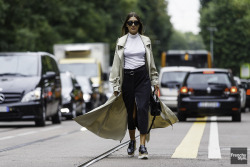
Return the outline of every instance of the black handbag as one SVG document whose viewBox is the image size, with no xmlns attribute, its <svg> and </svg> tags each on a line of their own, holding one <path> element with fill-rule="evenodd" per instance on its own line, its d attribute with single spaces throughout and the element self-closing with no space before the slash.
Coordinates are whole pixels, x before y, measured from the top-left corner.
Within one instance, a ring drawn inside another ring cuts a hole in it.
<svg viewBox="0 0 250 167">
<path fill-rule="evenodd" d="M 149 133 L 152 127 L 156 116 L 159 116 L 161 113 L 161 107 L 160 102 L 158 97 L 155 93 L 155 90 L 151 93 L 150 98 L 150 107 L 151 111 L 150 111 L 152 116 L 154 116 L 150 127 L 148 130 L 147 134 Z"/>
<path fill-rule="evenodd" d="M 156 96 L 155 92 L 154 90 L 150 97 L 150 101 L 151 115 L 154 116 L 159 116 L 161 112 L 161 109 L 160 102 L 157 95 Z"/>
</svg>

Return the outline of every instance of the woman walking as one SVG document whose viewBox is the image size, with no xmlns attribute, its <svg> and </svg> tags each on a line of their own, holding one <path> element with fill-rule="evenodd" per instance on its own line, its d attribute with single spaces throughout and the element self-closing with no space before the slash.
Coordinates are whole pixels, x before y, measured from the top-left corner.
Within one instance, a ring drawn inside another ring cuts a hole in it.
<svg viewBox="0 0 250 167">
<path fill-rule="evenodd" d="M 140 132 L 140 138 L 139 157 L 137 158 L 144 159 L 148 159 L 148 153 L 146 148 L 145 143 L 148 127 L 148 118 L 149 104 L 151 89 L 151 84 L 158 92 L 158 74 L 156 70 L 151 48 L 151 43 L 149 38 L 145 36 L 142 36 L 143 26 L 139 17 L 136 13 L 132 12 L 127 16 L 122 28 L 122 37 L 118 40 L 112 68 L 110 76 L 110 81 L 114 88 L 114 94 L 117 96 L 121 90 L 122 92 L 122 96 L 127 110 L 128 118 L 128 126 L 130 138 L 130 142 L 127 151 L 129 156 L 133 156 L 136 146 L 135 136 L 135 132 L 136 126 Z M 120 65 L 123 67 L 123 83 L 119 82 L 121 77 Z M 146 55 L 146 51 L 149 55 L 147 59 Z M 124 57 L 123 59 L 119 58 L 119 56 Z M 119 55 L 118 52 L 122 52 Z M 147 64 L 149 65 L 147 68 Z"/>
<path fill-rule="evenodd" d="M 135 132 L 136 126 L 140 133 L 140 141 L 139 154 L 138 158 L 143 159 L 148 159 L 148 152 L 145 143 L 150 119 L 152 119 L 149 113 L 149 104 L 151 89 L 152 85 L 157 92 L 158 90 L 158 73 L 156 69 L 152 53 L 151 42 L 149 38 L 142 35 L 143 30 L 143 26 L 139 17 L 136 13 L 132 12 L 128 14 L 122 27 L 122 34 L 123 36 L 118 39 L 116 46 L 114 58 L 109 80 L 113 86 L 114 94 L 105 104 L 84 115 L 76 117 L 74 120 L 92 132 L 101 137 L 111 139 L 122 140 L 126 133 L 127 127 L 129 131 L 130 140 L 127 152 L 129 156 L 133 156 L 136 148 Z M 162 111 L 160 116 L 157 116 L 153 125 L 152 128 L 163 128 L 176 123 L 178 120 L 174 113 L 160 101 Z"/>
</svg>

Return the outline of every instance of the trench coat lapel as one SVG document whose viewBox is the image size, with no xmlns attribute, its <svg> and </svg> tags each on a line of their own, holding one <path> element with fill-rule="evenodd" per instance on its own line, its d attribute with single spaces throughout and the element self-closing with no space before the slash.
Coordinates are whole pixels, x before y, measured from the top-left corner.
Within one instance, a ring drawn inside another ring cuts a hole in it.
<svg viewBox="0 0 250 167">
<path fill-rule="evenodd" d="M 122 36 L 119 40 L 117 44 L 118 49 L 117 52 L 118 55 L 121 60 L 123 60 L 124 54 L 124 48 L 127 40 L 128 34 L 123 36 Z"/>
</svg>

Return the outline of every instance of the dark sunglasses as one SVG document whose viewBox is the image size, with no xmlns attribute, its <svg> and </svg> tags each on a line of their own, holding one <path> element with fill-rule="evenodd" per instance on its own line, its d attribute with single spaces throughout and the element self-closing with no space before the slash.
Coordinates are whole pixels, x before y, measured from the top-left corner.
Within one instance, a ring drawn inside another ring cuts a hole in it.
<svg viewBox="0 0 250 167">
<path fill-rule="evenodd" d="M 135 26 L 139 25 L 139 21 L 127 21 L 127 23 L 130 27 L 131 26 L 134 24 Z"/>
</svg>

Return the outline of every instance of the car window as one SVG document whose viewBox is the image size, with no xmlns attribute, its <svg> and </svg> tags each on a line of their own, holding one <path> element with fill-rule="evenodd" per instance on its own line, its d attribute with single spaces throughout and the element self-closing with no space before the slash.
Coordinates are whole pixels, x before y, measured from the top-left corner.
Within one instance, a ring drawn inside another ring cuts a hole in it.
<svg viewBox="0 0 250 167">
<path fill-rule="evenodd" d="M 175 71 L 177 72 L 164 72 L 162 76 L 161 83 L 166 83 L 173 82 L 182 83 L 187 73 L 188 72 L 181 72 Z"/>
<path fill-rule="evenodd" d="M 53 71 L 57 73 L 59 73 L 59 71 L 58 66 L 56 62 L 53 58 L 49 57 L 50 61 L 50 62 L 52 65 Z"/>
<path fill-rule="evenodd" d="M 73 87 L 71 78 L 65 74 L 60 74 L 62 86 L 62 88 L 72 88 Z"/>
<path fill-rule="evenodd" d="M 0 55 L 0 74 L 16 74 L 32 76 L 37 76 L 39 67 L 38 66 L 38 57 L 34 55 L 28 55 L 22 54 L 24 55 Z"/>
<path fill-rule="evenodd" d="M 91 82 L 88 78 L 78 77 L 76 79 L 79 84 L 83 90 L 84 92 L 88 92 L 92 91 L 92 83 Z"/>
<path fill-rule="evenodd" d="M 50 60 L 50 57 L 48 56 L 42 56 L 42 67 L 43 65 L 42 72 L 44 74 L 46 74 L 46 72 L 51 71 L 53 71 L 53 66 Z"/>
<path fill-rule="evenodd" d="M 98 65 L 94 63 L 73 63 L 71 64 L 60 64 L 59 66 L 61 71 L 68 71 L 72 72 L 75 76 L 81 76 L 92 77 L 96 77 L 98 76 L 98 72 L 97 69 L 99 68 L 95 67 Z"/>
<path fill-rule="evenodd" d="M 217 73 L 211 74 L 195 73 L 191 73 L 188 77 L 186 82 L 188 87 L 192 87 L 198 85 L 206 85 L 204 86 L 213 85 L 226 85 L 227 87 L 231 87 L 231 83 L 227 74 L 225 73 Z"/>
</svg>

